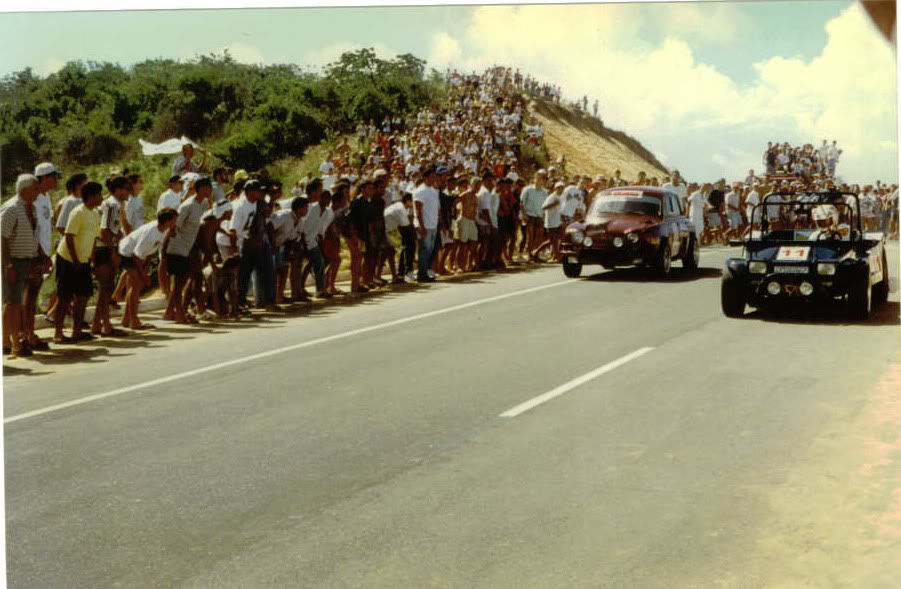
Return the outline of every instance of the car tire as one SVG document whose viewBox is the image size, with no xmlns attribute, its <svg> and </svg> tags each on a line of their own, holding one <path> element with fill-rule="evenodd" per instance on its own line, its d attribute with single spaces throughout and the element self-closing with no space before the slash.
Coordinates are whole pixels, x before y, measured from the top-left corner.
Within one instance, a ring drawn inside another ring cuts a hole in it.
<svg viewBox="0 0 901 589">
<path fill-rule="evenodd" d="M 564 275 L 569 278 L 577 278 L 581 275 L 582 265 L 581 263 L 570 263 L 564 259 L 563 264 L 562 262 Z"/>
<path fill-rule="evenodd" d="M 665 240 L 661 240 L 660 249 L 653 264 L 654 272 L 660 277 L 665 278 L 670 274 L 672 267 L 672 257 L 670 248 L 668 242 Z"/>
<path fill-rule="evenodd" d="M 721 286 L 721 305 L 723 313 L 728 317 L 733 318 L 740 318 L 744 316 L 746 304 L 746 300 L 741 286 L 730 271 L 727 269 L 723 275 Z"/>
<path fill-rule="evenodd" d="M 873 291 L 869 284 L 869 277 L 868 272 L 865 272 L 854 281 L 849 292 L 848 299 L 850 313 L 853 319 L 864 321 L 868 319 L 872 311 L 873 297 Z"/>
<path fill-rule="evenodd" d="M 889 277 L 887 261 L 883 251 L 882 260 L 882 271 L 883 277 L 882 281 L 873 286 L 872 295 L 872 304 L 874 307 L 883 305 L 887 302 L 889 291 Z"/>
<path fill-rule="evenodd" d="M 700 248 L 696 236 L 692 235 L 690 238 L 688 247 L 686 252 L 683 254 L 682 261 L 683 268 L 690 271 L 694 271 L 698 269 L 700 256 Z"/>
</svg>

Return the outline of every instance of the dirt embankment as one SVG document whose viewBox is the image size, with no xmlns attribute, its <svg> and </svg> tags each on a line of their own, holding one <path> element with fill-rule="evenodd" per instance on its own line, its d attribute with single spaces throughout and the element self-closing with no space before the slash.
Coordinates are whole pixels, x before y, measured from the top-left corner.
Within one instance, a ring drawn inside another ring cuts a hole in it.
<svg viewBox="0 0 901 589">
<path fill-rule="evenodd" d="M 582 174 L 595 175 L 600 173 L 610 176 L 619 168 L 624 178 L 636 179 L 639 171 L 645 171 L 649 177 L 656 176 L 663 182 L 663 176 L 668 174 L 667 168 L 660 163 L 653 154 L 633 138 L 622 132 L 607 128 L 600 120 L 574 111 L 560 105 L 541 99 L 529 101 L 529 112 L 544 129 L 545 141 L 553 161 L 561 155 L 565 155 L 568 172 Z"/>
</svg>

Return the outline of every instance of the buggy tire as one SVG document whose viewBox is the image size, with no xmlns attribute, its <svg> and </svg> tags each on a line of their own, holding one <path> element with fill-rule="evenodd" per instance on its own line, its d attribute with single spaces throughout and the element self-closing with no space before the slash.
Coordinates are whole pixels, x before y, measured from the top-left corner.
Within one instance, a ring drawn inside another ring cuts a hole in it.
<svg viewBox="0 0 901 589">
<path fill-rule="evenodd" d="M 577 278 L 581 275 L 582 265 L 581 263 L 572 263 L 568 262 L 564 259 L 563 264 L 562 262 L 564 275 L 569 278 Z"/>
<path fill-rule="evenodd" d="M 746 304 L 746 299 L 741 286 L 730 271 L 726 270 L 723 275 L 721 286 L 721 305 L 724 315 L 731 318 L 740 318 L 744 316 Z"/>
<path fill-rule="evenodd" d="M 882 281 L 873 286 L 872 293 L 872 306 L 874 307 L 883 305 L 887 302 L 889 291 L 889 275 L 887 262 L 884 251 L 882 257 L 882 273 L 883 277 Z"/>
<path fill-rule="evenodd" d="M 873 298 L 873 289 L 870 288 L 868 272 L 864 272 L 855 279 L 850 289 L 848 297 L 849 310 L 852 318 L 857 320 L 864 321 L 869 319 L 872 310 Z"/>
</svg>

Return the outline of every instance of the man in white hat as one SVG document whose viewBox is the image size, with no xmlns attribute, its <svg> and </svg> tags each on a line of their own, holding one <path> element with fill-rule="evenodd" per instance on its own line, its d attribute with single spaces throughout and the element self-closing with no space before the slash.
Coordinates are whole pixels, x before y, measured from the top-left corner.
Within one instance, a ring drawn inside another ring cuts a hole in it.
<svg viewBox="0 0 901 589">
<path fill-rule="evenodd" d="M 23 329 L 23 302 L 32 264 L 38 253 L 40 247 L 38 242 L 36 212 L 33 204 L 39 193 L 39 185 L 36 176 L 24 174 L 18 177 L 16 184 L 16 196 L 10 199 L 0 207 L 0 222 L 2 245 L 1 249 L 3 272 L 3 353 L 18 356 L 32 356 L 32 351 L 25 341 L 27 334 Z"/>
<path fill-rule="evenodd" d="M 51 267 L 53 221 L 52 220 L 52 202 L 50 196 L 50 191 L 56 188 L 58 183 L 59 169 L 47 161 L 36 166 L 34 175 L 38 180 L 38 187 L 39 193 L 34 202 L 34 207 L 36 215 L 39 247 L 37 258 L 32 265 L 25 295 L 23 332 L 27 334 L 29 346 L 34 350 L 43 351 L 49 350 L 49 344 L 41 341 L 34 332 L 34 318 L 37 311 L 37 301 L 44 278 L 44 273 L 49 272 Z"/>
</svg>

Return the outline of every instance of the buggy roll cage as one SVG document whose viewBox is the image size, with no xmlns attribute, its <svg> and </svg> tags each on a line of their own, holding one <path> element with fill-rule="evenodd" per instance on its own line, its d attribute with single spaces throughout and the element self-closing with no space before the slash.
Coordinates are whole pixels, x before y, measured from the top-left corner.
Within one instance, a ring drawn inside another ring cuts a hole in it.
<svg viewBox="0 0 901 589">
<path fill-rule="evenodd" d="M 752 208 L 751 221 L 747 241 L 754 241 L 753 234 L 753 226 L 755 218 L 760 218 L 761 237 L 757 241 L 763 241 L 763 232 L 767 231 L 769 224 L 769 218 L 764 214 L 766 206 L 771 205 L 787 206 L 796 205 L 807 207 L 823 204 L 847 208 L 850 214 L 849 225 L 852 229 L 849 236 L 849 242 L 862 239 L 863 235 L 860 223 L 859 204 L 859 197 L 855 193 L 833 190 L 820 192 L 812 191 L 793 191 L 781 190 L 768 193 L 761 202 Z M 768 203 L 769 198 L 787 196 L 792 200 Z M 856 208 L 844 201 L 844 197 L 853 197 Z M 798 195 L 815 197 L 808 201 L 797 200 Z M 745 240 L 734 240 L 738 242 L 729 245 L 744 245 Z M 761 209 L 759 217 L 757 209 Z M 855 230 L 855 218 L 857 222 Z"/>
</svg>

